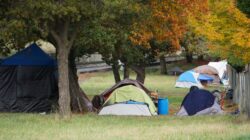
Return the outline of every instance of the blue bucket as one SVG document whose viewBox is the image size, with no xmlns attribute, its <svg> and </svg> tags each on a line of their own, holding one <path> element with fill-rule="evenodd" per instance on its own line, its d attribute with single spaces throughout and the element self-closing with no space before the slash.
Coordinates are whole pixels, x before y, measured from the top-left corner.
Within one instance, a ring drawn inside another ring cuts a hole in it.
<svg viewBox="0 0 250 140">
<path fill-rule="evenodd" d="M 168 106 L 169 103 L 167 98 L 159 98 L 158 101 L 158 114 L 161 115 L 168 115 L 169 111 L 169 104 Z"/>
</svg>

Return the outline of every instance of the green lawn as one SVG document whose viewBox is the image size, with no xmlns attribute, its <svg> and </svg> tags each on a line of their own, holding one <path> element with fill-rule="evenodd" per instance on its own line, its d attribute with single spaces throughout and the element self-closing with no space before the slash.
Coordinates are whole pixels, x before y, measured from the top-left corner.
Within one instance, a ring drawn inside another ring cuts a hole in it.
<svg viewBox="0 0 250 140">
<path fill-rule="evenodd" d="M 38 114 L 6 113 L 2 113 L 0 116 L 0 140 L 14 140 L 18 139 L 27 140 L 46 140 L 50 139 L 55 140 L 67 140 L 71 139 L 92 140 L 125 140 L 129 139 L 136 140 L 164 140 L 168 139 L 175 140 L 209 140 L 213 139 L 217 140 L 220 139 L 227 140 L 250 139 L 250 122 L 241 117 L 228 115 L 220 116 L 206 116 L 184 117 L 177 117 L 173 115 L 165 116 L 144 117 L 104 116 L 100 116 L 91 113 L 82 115 L 73 115 L 71 120 L 59 120 L 58 114 L 42 115 Z M 169 98 L 170 102 L 170 109 L 177 110 L 188 89 L 178 89 L 174 88 L 174 84 L 176 77 L 161 75 L 156 72 L 152 72 L 146 76 L 146 86 L 151 90 L 157 90 L 160 92 L 160 96 Z M 111 72 L 104 72 L 100 73 L 95 73 L 88 76 L 80 83 L 85 91 L 90 97 L 100 93 L 114 84 L 114 81 Z"/>
<path fill-rule="evenodd" d="M 127 117 L 105 116 L 97 116 L 96 114 L 74 115 L 70 121 L 63 121 L 59 120 L 57 115 L 52 114 L 50 115 L 28 114 L 0 114 L 0 140 L 15 140 L 19 139 L 24 140 L 77 140 L 120 140 L 164 140 L 168 139 L 173 140 L 212 140 L 210 139 L 219 140 L 219 139 L 230 140 L 244 139 L 246 140 L 250 139 L 250 122 L 242 121 L 238 118 L 231 116 L 211 116 L 189 117 L 162 116 L 148 117 Z"/>
</svg>

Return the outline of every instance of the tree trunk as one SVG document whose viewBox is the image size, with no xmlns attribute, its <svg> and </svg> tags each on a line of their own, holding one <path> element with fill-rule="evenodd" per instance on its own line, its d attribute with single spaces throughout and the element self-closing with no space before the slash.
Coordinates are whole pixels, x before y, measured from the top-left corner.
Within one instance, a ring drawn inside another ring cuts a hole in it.
<svg viewBox="0 0 250 140">
<path fill-rule="evenodd" d="M 70 97 L 69 80 L 69 75 L 68 62 L 68 58 L 69 50 L 68 46 L 64 45 L 64 43 L 61 43 L 57 42 L 60 47 L 59 46 L 57 50 L 58 50 L 57 58 L 58 62 L 58 70 L 59 76 L 58 80 L 59 96 L 59 112 L 61 117 L 65 119 L 67 119 L 71 117 L 70 101 Z"/>
<path fill-rule="evenodd" d="M 191 53 L 187 53 L 186 55 L 186 59 L 187 63 L 192 63 L 193 59 L 193 54 Z"/>
<path fill-rule="evenodd" d="M 146 76 L 145 71 L 145 66 L 144 65 L 141 65 L 137 66 L 133 66 L 132 69 L 136 72 L 137 76 L 136 75 L 136 80 L 144 84 Z"/>
<path fill-rule="evenodd" d="M 79 85 L 78 80 L 77 71 L 75 63 L 75 57 L 74 52 L 75 51 L 71 50 L 69 56 L 69 72 L 70 88 L 71 104 L 71 108 L 73 112 L 78 112 L 83 113 L 83 111 L 90 111 L 90 112 L 94 111 L 94 109 L 92 103 L 88 98 L 84 92 Z"/>
<path fill-rule="evenodd" d="M 129 68 L 128 64 L 124 63 L 124 74 L 123 79 L 129 78 Z"/>
<path fill-rule="evenodd" d="M 163 55 L 161 56 L 160 57 L 160 68 L 161 66 L 160 71 L 161 69 L 161 74 L 167 74 L 167 70 L 165 56 Z"/>
<path fill-rule="evenodd" d="M 119 67 L 118 62 L 114 62 L 112 66 L 112 69 L 114 77 L 116 83 L 120 82 L 121 80 L 119 72 Z"/>
</svg>

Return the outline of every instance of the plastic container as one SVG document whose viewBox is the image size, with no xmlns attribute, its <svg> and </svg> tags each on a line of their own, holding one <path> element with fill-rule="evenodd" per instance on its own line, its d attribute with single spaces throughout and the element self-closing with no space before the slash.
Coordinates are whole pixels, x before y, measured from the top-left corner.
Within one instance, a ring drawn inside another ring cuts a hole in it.
<svg viewBox="0 0 250 140">
<path fill-rule="evenodd" d="M 158 114 L 161 115 L 168 115 L 169 113 L 169 102 L 167 98 L 159 98 L 158 101 Z"/>
</svg>

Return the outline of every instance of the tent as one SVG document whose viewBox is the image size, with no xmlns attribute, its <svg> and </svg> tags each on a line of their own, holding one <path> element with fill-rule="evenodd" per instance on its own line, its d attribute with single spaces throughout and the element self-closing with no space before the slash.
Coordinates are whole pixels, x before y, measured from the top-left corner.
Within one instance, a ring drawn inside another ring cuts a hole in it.
<svg viewBox="0 0 250 140">
<path fill-rule="evenodd" d="M 56 61 L 48 55 L 41 50 L 36 44 L 33 44 L 28 47 L 10 57 L 3 60 L 0 65 L 0 112 L 46 112 L 51 110 L 52 100 L 57 99 L 57 82 L 55 76 L 56 65 Z"/>
<path fill-rule="evenodd" d="M 106 101 L 113 91 L 117 89 L 118 88 L 125 86 L 132 85 L 137 87 L 141 89 L 150 96 L 151 91 L 148 90 L 143 84 L 136 80 L 126 79 L 125 79 L 121 81 L 115 84 L 115 85 L 108 89 L 103 92 L 99 95 L 94 96 L 93 100 L 92 101 L 94 107 L 98 109 L 101 107 L 102 107 L 103 103 Z"/>
<path fill-rule="evenodd" d="M 129 86 L 125 86 L 118 88 L 112 92 L 108 98 L 103 105 L 103 108 L 100 110 L 99 115 L 132 115 L 149 116 L 149 113 L 147 112 L 150 112 L 150 116 L 153 115 L 158 114 L 155 112 L 157 112 L 156 108 L 153 102 L 147 93 L 143 90 L 142 89 L 132 85 L 127 85 Z"/>
<path fill-rule="evenodd" d="M 206 74 L 211 75 L 218 75 L 218 71 L 213 67 L 208 65 L 201 65 L 203 66 L 199 66 L 195 68 L 194 69 L 195 72 L 198 73 Z"/>
<path fill-rule="evenodd" d="M 215 83 L 220 83 L 220 79 L 218 75 L 219 74 L 217 70 L 217 69 L 214 68 L 214 67 L 207 65 L 201 65 L 203 66 L 199 66 L 193 69 L 196 73 L 199 73 L 213 78 L 212 82 Z"/>
<path fill-rule="evenodd" d="M 169 74 L 174 75 L 179 75 L 184 72 L 183 71 L 182 69 L 178 67 L 173 67 L 175 68 L 171 68 L 168 72 Z"/>
<path fill-rule="evenodd" d="M 199 73 L 197 73 L 191 70 L 187 71 L 181 74 L 177 80 L 175 86 L 175 87 L 188 88 L 193 87 L 191 86 L 196 86 L 200 88 L 202 88 L 203 87 L 198 79 L 199 75 Z M 204 77 L 200 77 L 201 79 Z"/>
<path fill-rule="evenodd" d="M 206 90 L 200 89 L 196 89 L 194 90 L 189 92 L 185 97 L 181 105 L 181 109 L 180 110 L 177 114 L 177 116 L 188 116 L 197 115 L 216 114 L 220 114 L 223 112 L 220 107 L 220 106 L 215 99 L 215 96 L 208 91 Z"/>
<path fill-rule="evenodd" d="M 125 115 L 142 116 L 151 116 L 151 114 L 149 110 L 147 105 L 139 104 L 127 104 L 122 103 L 118 104 L 113 104 L 109 106 L 103 108 L 99 113 L 99 115 Z"/>
<path fill-rule="evenodd" d="M 146 93 L 147 93 L 149 96 L 151 92 L 146 88 L 143 84 L 136 80 L 126 79 L 123 80 L 116 84 L 114 86 L 100 94 L 106 98 L 110 96 L 111 93 L 115 90 L 120 87 L 131 85 L 135 86 L 141 89 Z"/>
</svg>

